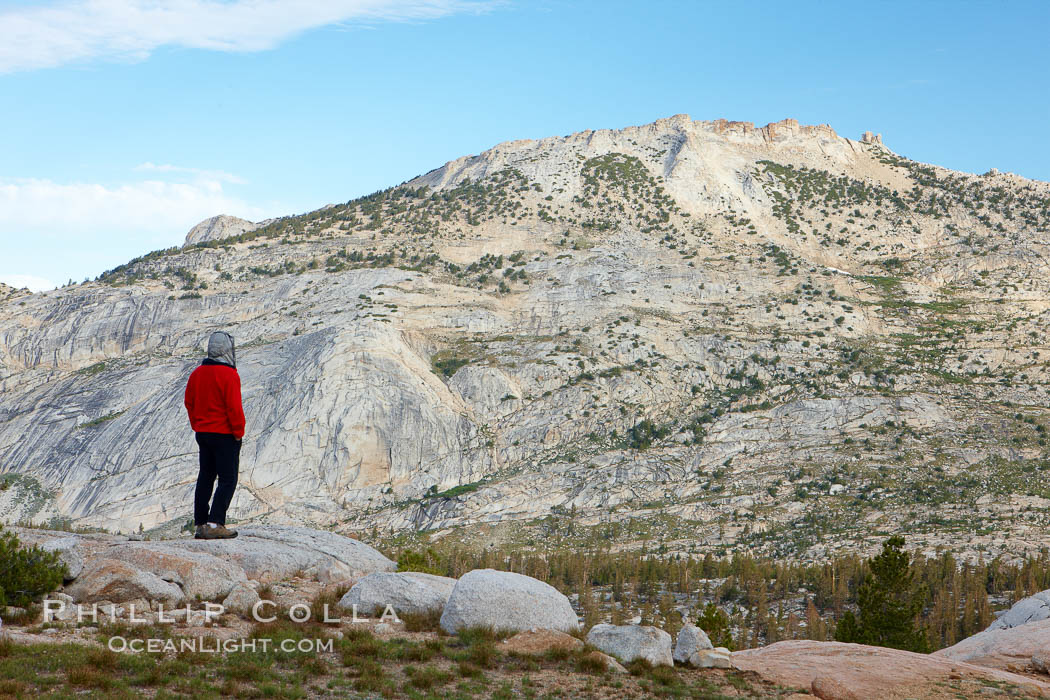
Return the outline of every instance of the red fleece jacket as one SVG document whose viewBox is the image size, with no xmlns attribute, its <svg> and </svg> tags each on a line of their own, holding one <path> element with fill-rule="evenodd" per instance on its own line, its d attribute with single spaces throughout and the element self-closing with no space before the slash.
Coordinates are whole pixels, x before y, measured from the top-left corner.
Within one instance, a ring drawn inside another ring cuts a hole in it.
<svg viewBox="0 0 1050 700">
<path fill-rule="evenodd" d="M 199 365 L 191 374 L 186 387 L 184 401 L 192 428 L 196 432 L 231 434 L 237 439 L 243 438 L 245 427 L 245 417 L 243 412 L 239 374 L 236 369 L 227 365 L 215 363 Z"/>
</svg>

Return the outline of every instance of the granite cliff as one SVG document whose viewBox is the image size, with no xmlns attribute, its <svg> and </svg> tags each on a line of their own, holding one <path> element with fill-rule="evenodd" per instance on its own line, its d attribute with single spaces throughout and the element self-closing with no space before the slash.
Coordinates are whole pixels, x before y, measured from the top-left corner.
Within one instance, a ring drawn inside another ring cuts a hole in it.
<svg viewBox="0 0 1050 700">
<path fill-rule="evenodd" d="M 620 547 L 658 541 L 672 551 L 704 551 L 738 544 L 791 556 L 821 556 L 833 549 L 866 548 L 890 532 L 908 531 L 926 548 L 944 545 L 970 554 L 1036 550 L 1048 542 L 1046 317 L 1050 185 L 996 172 L 974 176 L 912 161 L 891 151 L 872 133 L 853 141 L 824 126 L 692 120 L 681 114 L 649 125 L 501 144 L 365 198 L 255 225 L 224 216 L 201 223 L 182 246 L 145 255 L 84 284 L 0 301 L 0 514 L 7 520 L 62 521 L 120 531 L 181 526 L 187 518 L 197 456 L 181 403 L 183 385 L 209 331 L 225 327 L 236 337 L 249 426 L 233 513 L 237 518 L 331 526 L 348 531 L 428 530 L 486 541 L 534 542 L 549 532 L 615 540 Z"/>
</svg>

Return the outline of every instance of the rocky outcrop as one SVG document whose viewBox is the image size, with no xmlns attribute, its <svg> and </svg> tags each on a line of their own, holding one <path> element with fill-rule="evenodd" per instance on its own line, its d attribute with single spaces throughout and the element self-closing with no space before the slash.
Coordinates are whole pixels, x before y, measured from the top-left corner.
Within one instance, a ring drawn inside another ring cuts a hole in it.
<svg viewBox="0 0 1050 700">
<path fill-rule="evenodd" d="M 735 652 L 731 656 L 732 667 L 755 672 L 764 680 L 789 687 L 812 689 L 814 694 L 826 700 L 849 700 L 853 698 L 879 698 L 883 700 L 903 700 L 908 697 L 941 700 L 958 697 L 981 696 L 983 689 L 993 685 L 1005 693 L 1011 687 L 1035 697 L 1050 697 L 1050 684 L 1017 674 L 948 659 L 942 656 L 919 654 L 900 650 L 845 643 L 794 640 L 775 643 L 765 647 Z"/>
<path fill-rule="evenodd" d="M 256 229 L 259 225 L 249 221 L 228 215 L 219 215 L 204 220 L 192 228 L 186 235 L 184 247 L 204 242 L 221 240 L 233 237 Z"/>
<path fill-rule="evenodd" d="M 677 663 L 686 663 L 695 652 L 712 649 L 712 645 L 706 633 L 696 626 L 690 623 L 686 623 L 679 632 L 676 639 L 673 654 L 673 660 Z"/>
<path fill-rule="evenodd" d="M 371 547 L 351 538 L 301 527 L 264 525 L 243 528 L 235 540 L 196 540 L 188 537 L 156 541 L 130 541 L 127 537 L 115 535 L 79 535 L 35 529 L 17 528 L 21 543 L 60 552 L 67 561 L 82 562 L 82 571 L 73 577 L 66 591 L 79 602 L 107 601 L 117 603 L 142 599 L 164 601 L 228 601 L 237 612 L 244 613 L 259 599 L 254 582 L 275 582 L 298 576 L 314 578 L 322 584 L 331 584 L 333 568 L 355 577 L 396 568 L 396 564 Z"/>
<path fill-rule="evenodd" d="M 516 573 L 486 569 L 472 570 L 459 579 L 445 605 L 440 620 L 440 627 L 451 635 L 462 629 L 477 627 L 488 627 L 500 630 L 522 631 L 537 628 L 568 632 L 578 628 L 578 619 L 568 599 L 555 588 L 539 580 Z"/>
<path fill-rule="evenodd" d="M 697 668 L 731 668 L 731 653 L 726 647 L 718 647 L 710 649 L 698 649 L 689 655 L 687 662 L 690 666 Z"/>
<path fill-rule="evenodd" d="M 1050 618 L 1050 590 L 1038 592 L 1031 596 L 1018 601 L 1005 612 L 997 617 L 986 630 L 1006 629 L 1029 624 Z"/>
<path fill-rule="evenodd" d="M 1050 646 L 1050 591 L 1042 591 L 1017 602 L 1009 609 L 998 616 L 986 629 L 959 642 L 952 646 L 936 651 L 935 654 L 952 660 L 965 661 L 984 666 L 1006 669 L 1023 667 L 1032 662 L 1037 668 L 1041 663 L 1042 655 Z"/>
<path fill-rule="evenodd" d="M 114 559 L 100 558 L 92 561 L 86 566 L 78 577 L 65 591 L 76 603 L 98 603 L 104 601 L 119 603 L 138 600 L 157 601 L 171 607 L 185 600 L 185 595 L 178 585 L 165 580 L 153 573 L 145 571 L 125 562 Z"/>
<path fill-rule="evenodd" d="M 672 666 L 674 662 L 672 654 L 672 638 L 668 633 L 658 628 L 649 626 L 598 624 L 591 628 L 587 636 L 587 643 L 625 663 L 641 658 L 654 666 Z"/>
<path fill-rule="evenodd" d="M 420 613 L 443 609 L 457 582 L 455 579 L 418 572 L 377 572 L 366 576 L 352 586 L 339 602 L 339 607 L 345 610 L 356 610 L 360 613 L 367 615 L 376 610 L 383 610 L 390 605 L 397 614 L 408 613 Z"/>
<path fill-rule="evenodd" d="M 1042 619 L 1022 626 L 990 628 L 969 637 L 949 647 L 936 651 L 935 655 L 953 660 L 964 661 L 983 666 L 1003 669 L 1022 668 L 1028 665 L 1034 656 L 1050 648 L 1050 619 Z"/>
<path fill-rule="evenodd" d="M 62 537 L 45 542 L 40 548 L 45 552 L 58 552 L 59 560 L 66 568 L 65 580 L 69 581 L 77 578 L 83 570 L 83 557 L 77 548 L 79 541 L 77 537 Z"/>
<path fill-rule="evenodd" d="M 236 540 L 186 540 L 180 542 L 179 547 L 207 553 L 235 564 L 250 578 L 264 582 L 280 580 L 302 573 L 328 582 L 362 576 L 377 571 L 393 571 L 397 565 L 371 547 L 351 538 L 324 531 L 295 526 L 266 525 L 242 527 Z"/>
<path fill-rule="evenodd" d="M 183 547 L 157 542 L 135 542 L 111 547 L 105 551 L 104 556 L 124 562 L 178 586 L 186 597 L 192 600 L 223 600 L 237 584 L 246 582 L 247 578 L 243 569 L 226 560 L 201 552 L 188 551 Z"/>
<path fill-rule="evenodd" d="M 254 611 L 254 607 L 261 599 L 257 590 L 246 582 L 238 582 L 229 593 L 222 601 L 223 609 L 227 611 L 243 615 L 248 615 Z"/>
</svg>

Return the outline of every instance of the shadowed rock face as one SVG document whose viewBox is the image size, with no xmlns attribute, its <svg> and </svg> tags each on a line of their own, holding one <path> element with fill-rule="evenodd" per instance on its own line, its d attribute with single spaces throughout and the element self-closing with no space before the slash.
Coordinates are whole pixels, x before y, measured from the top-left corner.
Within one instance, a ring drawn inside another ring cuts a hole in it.
<svg viewBox="0 0 1050 700">
<path fill-rule="evenodd" d="M 85 284 L 33 295 L 0 296 L 0 477 L 0 519 L 60 520 L 115 530 L 176 530 L 188 519 L 198 455 L 182 406 L 182 389 L 212 330 L 227 329 L 235 336 L 248 424 L 232 518 L 386 531 L 494 526 L 528 540 L 569 515 L 581 537 L 615 523 L 640 522 L 638 542 L 654 534 L 674 552 L 708 550 L 744 541 L 754 550 L 816 558 L 905 524 L 929 543 L 988 556 L 1046 544 L 1050 493 L 1025 488 L 1045 446 L 1047 366 L 1041 353 L 1049 295 L 1050 186 L 1007 174 L 969 175 L 909 161 L 891 152 L 874 136 L 852 141 L 823 126 L 695 120 L 680 115 L 643 126 L 508 143 L 456 160 L 387 192 L 250 228 L 221 216 L 190 237 L 205 243 L 144 256 Z M 960 539 L 938 521 L 994 516 L 1002 525 L 995 533 Z"/>
</svg>

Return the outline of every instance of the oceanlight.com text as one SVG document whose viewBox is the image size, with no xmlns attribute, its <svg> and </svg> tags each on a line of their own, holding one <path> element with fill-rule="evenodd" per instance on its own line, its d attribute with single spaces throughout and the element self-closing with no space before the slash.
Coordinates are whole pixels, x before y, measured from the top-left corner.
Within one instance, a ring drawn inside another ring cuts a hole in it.
<svg viewBox="0 0 1050 700">
<path fill-rule="evenodd" d="M 332 652 L 334 640 L 330 638 L 322 639 L 282 639 L 278 641 L 269 638 L 235 639 L 222 640 L 210 637 L 184 637 L 176 639 L 165 639 L 157 638 L 141 639 L 137 638 L 129 639 L 119 636 L 109 638 L 107 646 L 111 651 L 123 653 L 199 653 L 266 653 L 272 651 L 287 653 L 315 653 Z"/>
</svg>

